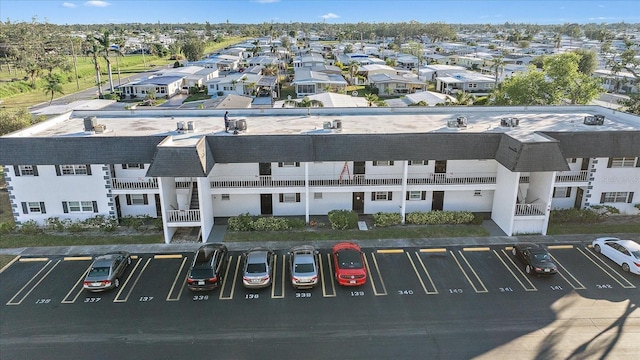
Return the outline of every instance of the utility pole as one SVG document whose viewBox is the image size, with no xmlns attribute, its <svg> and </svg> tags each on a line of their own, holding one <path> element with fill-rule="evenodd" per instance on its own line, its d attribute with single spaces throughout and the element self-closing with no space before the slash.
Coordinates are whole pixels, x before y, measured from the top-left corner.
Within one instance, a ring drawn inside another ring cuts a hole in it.
<svg viewBox="0 0 640 360">
<path fill-rule="evenodd" d="M 77 60 L 74 48 L 73 39 L 70 37 L 71 50 L 72 52 L 74 66 L 77 89 L 78 90 L 80 90 L 78 76 L 77 64 Z"/>
</svg>

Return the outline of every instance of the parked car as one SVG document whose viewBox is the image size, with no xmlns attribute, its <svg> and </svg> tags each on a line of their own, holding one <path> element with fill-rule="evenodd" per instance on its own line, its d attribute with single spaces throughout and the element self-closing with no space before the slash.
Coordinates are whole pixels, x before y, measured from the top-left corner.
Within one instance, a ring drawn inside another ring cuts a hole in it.
<svg viewBox="0 0 640 360">
<path fill-rule="evenodd" d="M 222 244 L 207 244 L 198 248 L 195 253 L 193 262 L 188 274 L 187 281 L 187 285 L 190 290 L 197 291 L 213 290 L 219 286 L 222 281 L 222 276 L 227 260 L 227 255 L 228 251 L 226 246 Z"/>
<path fill-rule="evenodd" d="M 299 289 L 306 289 L 315 287 L 318 283 L 318 264 L 317 259 L 318 251 L 313 246 L 307 245 L 293 247 L 289 251 L 289 265 L 292 287 Z"/>
<path fill-rule="evenodd" d="M 357 244 L 350 242 L 341 242 L 334 245 L 332 249 L 332 253 L 336 280 L 337 280 L 338 284 L 345 286 L 357 286 L 365 284 L 367 279 L 367 271 L 365 266 L 364 255 L 360 248 Z"/>
<path fill-rule="evenodd" d="M 120 285 L 120 278 L 128 266 L 131 262 L 131 258 L 129 253 L 123 251 L 104 254 L 95 258 L 85 278 L 83 285 L 84 289 L 94 292 L 108 290 L 114 288 L 118 288 Z"/>
<path fill-rule="evenodd" d="M 635 274 L 640 274 L 640 244 L 631 240 L 623 240 L 613 237 L 604 237 L 595 239 L 592 243 L 593 248 L 596 253 L 600 253 L 620 265 L 625 272 L 631 272 Z"/>
<path fill-rule="evenodd" d="M 274 252 L 265 248 L 258 247 L 249 250 L 243 254 L 244 259 L 243 280 L 243 285 L 247 288 L 260 288 L 267 287 L 271 284 L 272 280 L 273 264 Z"/>
<path fill-rule="evenodd" d="M 552 275 L 557 273 L 557 267 L 555 263 L 553 263 L 551 257 L 545 248 L 535 243 L 521 243 L 513 246 L 512 250 L 512 254 L 518 258 L 525 266 L 525 270 L 527 274 Z"/>
</svg>

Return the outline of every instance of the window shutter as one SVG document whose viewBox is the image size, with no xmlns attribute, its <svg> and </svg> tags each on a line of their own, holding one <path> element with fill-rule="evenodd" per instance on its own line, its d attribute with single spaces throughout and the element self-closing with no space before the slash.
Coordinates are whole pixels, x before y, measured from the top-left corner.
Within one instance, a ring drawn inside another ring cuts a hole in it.
<svg viewBox="0 0 640 360">
<path fill-rule="evenodd" d="M 141 163 L 140 165 L 140 169 L 144 169 L 145 166 L 144 163 Z"/>
<path fill-rule="evenodd" d="M 371 201 L 375 201 L 376 194 L 377 193 L 373 192 L 371 194 Z"/>
<path fill-rule="evenodd" d="M 571 197 L 571 193 L 572 189 L 571 187 L 567 187 L 566 190 L 565 196 L 566 198 Z"/>
<path fill-rule="evenodd" d="M 300 162 L 295 162 L 295 167 L 300 167 Z"/>
<path fill-rule="evenodd" d="M 608 158 L 608 163 L 607 167 L 610 168 L 612 167 L 612 164 L 613 158 L 609 157 L 611 158 Z"/>
<path fill-rule="evenodd" d="M 604 199 L 605 201 L 605 193 L 602 193 L 601 195 L 600 202 L 601 204 L 605 202 Z"/>
<path fill-rule="evenodd" d="M 410 193 L 408 190 L 406 193 L 406 200 L 410 200 Z"/>
<path fill-rule="evenodd" d="M 296 193 L 296 202 L 300 202 L 301 200 L 301 198 L 300 193 Z"/>
<path fill-rule="evenodd" d="M 32 165 L 33 172 L 33 176 L 39 176 L 38 171 L 37 165 Z"/>
<path fill-rule="evenodd" d="M 22 202 L 21 204 L 22 206 L 23 214 L 28 214 L 28 209 L 27 204 L 26 202 Z"/>
<path fill-rule="evenodd" d="M 148 198 L 147 194 L 143 194 L 143 203 L 144 205 L 148 205 Z"/>
<path fill-rule="evenodd" d="M 99 212 L 98 211 L 97 201 L 92 201 L 93 208 L 93 212 L 95 213 Z"/>
<path fill-rule="evenodd" d="M 554 197 L 555 199 L 556 195 L 556 191 L 558 189 L 554 187 L 552 195 L 552 197 Z"/>
<path fill-rule="evenodd" d="M 389 165 L 392 166 L 394 165 L 394 161 L 389 161 Z"/>
<path fill-rule="evenodd" d="M 65 213 L 69 213 L 68 206 L 68 205 L 66 201 L 63 201 L 62 204 L 63 208 L 63 212 Z"/>
<path fill-rule="evenodd" d="M 92 175 L 91 169 L 91 165 L 90 164 L 86 164 L 86 171 L 88 176 Z"/>
<path fill-rule="evenodd" d="M 131 200 L 131 196 L 128 194 L 126 194 L 126 203 L 127 205 L 131 205 L 132 204 Z"/>
<path fill-rule="evenodd" d="M 127 169 L 128 168 L 128 164 L 122 164 L 122 169 Z"/>
<path fill-rule="evenodd" d="M 46 214 L 45 202 L 44 204 L 44 202 L 40 202 L 40 206 L 41 212 L 42 214 Z"/>
<path fill-rule="evenodd" d="M 284 202 L 284 196 L 281 192 L 279 195 L 279 202 L 282 202 L 280 203 Z"/>
<path fill-rule="evenodd" d="M 391 201 L 392 199 L 392 192 L 388 192 L 388 200 Z"/>
<path fill-rule="evenodd" d="M 15 176 L 21 176 L 20 169 L 18 165 L 15 165 L 13 166 L 14 170 Z"/>
<path fill-rule="evenodd" d="M 426 191 L 422 191 L 421 194 L 421 200 L 426 200 Z"/>
<path fill-rule="evenodd" d="M 627 203 L 632 203 L 634 194 L 634 192 L 629 192 Z"/>
<path fill-rule="evenodd" d="M 61 170 L 59 165 L 55 165 L 56 174 L 57 176 L 61 176 Z"/>
<path fill-rule="evenodd" d="M 283 163 L 282 162 L 278 162 L 278 167 L 283 167 Z"/>
<path fill-rule="evenodd" d="M 640 157 L 636 158 L 636 167 L 639 167 L 640 169 Z"/>
</svg>

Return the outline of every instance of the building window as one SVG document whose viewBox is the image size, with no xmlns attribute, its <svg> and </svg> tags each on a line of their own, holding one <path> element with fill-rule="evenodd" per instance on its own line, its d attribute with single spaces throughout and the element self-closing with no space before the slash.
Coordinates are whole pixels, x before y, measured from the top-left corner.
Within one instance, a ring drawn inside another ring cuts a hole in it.
<svg viewBox="0 0 640 360">
<path fill-rule="evenodd" d="M 87 165 L 61 165 L 60 168 L 61 175 L 87 175 Z"/>
<path fill-rule="evenodd" d="M 492 89 L 494 86 L 494 84 L 492 83 L 484 83 L 484 88 L 487 89 Z"/>
<path fill-rule="evenodd" d="M 226 201 L 230 200 L 230 194 L 221 194 L 221 200 Z"/>
<path fill-rule="evenodd" d="M 601 199 L 600 203 L 632 203 L 634 192 L 603 192 L 601 195 Z"/>
<path fill-rule="evenodd" d="M 475 190 L 474 192 L 474 196 L 482 196 L 481 190 Z"/>
<path fill-rule="evenodd" d="M 147 194 L 127 194 L 126 197 L 126 201 L 127 205 L 147 205 L 148 203 L 148 199 Z"/>
<path fill-rule="evenodd" d="M 416 165 L 428 165 L 428 160 L 409 160 L 408 163 L 409 166 Z"/>
<path fill-rule="evenodd" d="M 314 195 L 314 199 L 323 199 L 323 193 L 319 192 L 315 192 Z"/>
<path fill-rule="evenodd" d="M 67 211 L 64 212 L 94 212 L 93 202 L 91 201 L 68 201 L 70 202 L 66 202 L 67 206 Z"/>
<path fill-rule="evenodd" d="M 373 161 L 373 166 L 392 166 L 394 165 L 394 161 Z"/>
<path fill-rule="evenodd" d="M 372 192 L 372 195 L 371 200 L 374 201 L 391 201 L 392 199 L 392 192 Z"/>
<path fill-rule="evenodd" d="M 300 202 L 300 193 L 282 193 L 280 194 L 279 195 L 279 202 L 284 203 L 289 203 Z"/>
<path fill-rule="evenodd" d="M 636 166 L 636 159 L 638 158 L 632 157 L 613 157 L 609 159 L 608 167 L 611 168 L 629 167 L 633 167 Z"/>
<path fill-rule="evenodd" d="M 553 193 L 553 198 L 569 198 L 571 195 L 571 187 L 555 187 Z"/>
<path fill-rule="evenodd" d="M 315 93 L 315 85 L 311 84 L 312 85 L 306 84 L 302 84 L 297 86 L 298 91 L 297 92 L 302 94 L 307 93 L 307 94 L 311 94 Z"/>
<path fill-rule="evenodd" d="M 407 200 L 413 201 L 422 200 L 422 192 L 420 191 L 409 191 Z"/>
<path fill-rule="evenodd" d="M 38 176 L 38 170 L 36 165 L 17 165 L 15 166 L 14 167 L 14 172 L 16 176 Z"/>
<path fill-rule="evenodd" d="M 144 169 L 144 164 L 122 164 L 122 169 Z"/>
<path fill-rule="evenodd" d="M 571 163 L 575 163 L 577 162 L 577 158 L 571 158 L 567 160 L 569 161 L 567 162 Z"/>
<path fill-rule="evenodd" d="M 46 211 L 44 202 L 22 202 L 21 204 L 22 206 L 23 214 L 36 213 L 46 214 Z"/>
<path fill-rule="evenodd" d="M 467 87 L 470 89 L 474 89 L 478 87 L 478 84 L 476 83 L 469 83 Z"/>
<path fill-rule="evenodd" d="M 279 162 L 278 165 L 278 167 L 300 167 L 300 162 Z"/>
</svg>

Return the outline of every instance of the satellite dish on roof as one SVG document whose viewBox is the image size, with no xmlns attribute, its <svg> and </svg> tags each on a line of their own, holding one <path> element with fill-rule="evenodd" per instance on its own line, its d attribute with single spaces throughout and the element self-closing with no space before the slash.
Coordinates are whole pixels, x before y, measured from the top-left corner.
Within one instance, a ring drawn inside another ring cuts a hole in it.
<svg viewBox="0 0 640 360">
<path fill-rule="evenodd" d="M 353 91 L 352 93 L 352 97 L 357 97 L 358 95 L 358 91 Z"/>
</svg>

